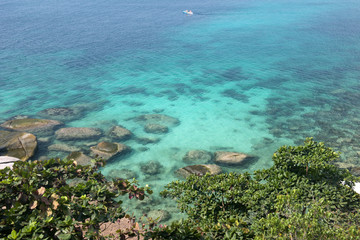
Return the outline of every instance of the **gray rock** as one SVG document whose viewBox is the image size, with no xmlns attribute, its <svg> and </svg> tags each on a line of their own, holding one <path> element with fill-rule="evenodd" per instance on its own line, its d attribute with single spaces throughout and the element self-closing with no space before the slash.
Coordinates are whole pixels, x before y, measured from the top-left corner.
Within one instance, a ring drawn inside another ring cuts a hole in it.
<svg viewBox="0 0 360 240">
<path fill-rule="evenodd" d="M 61 143 L 57 144 L 53 144 L 48 147 L 49 152 L 50 151 L 54 151 L 69 152 L 79 151 L 81 150 L 80 148 L 75 146 L 71 146 L 67 144 Z"/>
<path fill-rule="evenodd" d="M 131 138 L 133 134 L 127 129 L 121 126 L 113 126 L 109 131 L 109 136 L 113 138 L 121 141 L 122 140 L 127 140 Z"/>
<path fill-rule="evenodd" d="M 7 129 L 11 129 L 19 131 L 24 131 L 32 133 L 37 133 L 41 132 L 52 131 L 57 127 L 62 126 L 60 125 L 64 124 L 58 121 L 45 119 L 38 119 L 27 118 L 23 119 L 17 119 L 9 120 L 0 125 L 2 127 Z"/>
<path fill-rule="evenodd" d="M 116 155 L 123 155 L 129 153 L 131 150 L 131 148 L 123 144 L 117 143 L 105 142 L 101 142 L 97 144 L 97 145 L 90 148 L 93 156 L 96 156 L 104 159 L 107 160 Z"/>
<path fill-rule="evenodd" d="M 12 167 L 14 163 L 14 162 L 19 161 L 21 160 L 18 158 L 6 156 L 0 156 L 0 169 L 5 169 L 3 168 L 10 167 L 8 168 L 12 169 Z"/>
<path fill-rule="evenodd" d="M 140 164 L 140 169 L 144 174 L 151 175 L 155 175 L 159 174 L 162 170 L 163 166 L 157 161 L 148 161 L 150 162 Z"/>
<path fill-rule="evenodd" d="M 36 137 L 32 134 L 23 132 L 18 132 L 4 131 L 0 130 L 0 155 L 13 157 L 18 158 L 23 161 L 27 160 L 28 159 L 33 156 L 35 151 L 37 147 L 37 141 Z"/>
<path fill-rule="evenodd" d="M 192 163 L 207 163 L 211 161 L 212 159 L 212 155 L 210 152 L 202 150 L 191 150 L 187 152 L 183 158 L 184 163 L 185 162 Z"/>
<path fill-rule="evenodd" d="M 144 128 L 144 131 L 148 133 L 152 133 L 159 134 L 167 133 L 169 131 L 168 127 L 163 125 L 158 124 L 154 124 L 148 123 L 150 124 L 146 124 Z"/>
<path fill-rule="evenodd" d="M 214 156 L 215 162 L 216 163 L 220 164 L 233 165 L 239 165 L 252 158 L 252 157 L 243 153 L 235 152 L 231 152 L 217 151 L 219 152 L 215 152 L 215 158 Z"/>
<path fill-rule="evenodd" d="M 88 166 L 86 165 L 94 166 L 94 163 L 92 162 L 92 158 L 91 158 L 83 153 L 78 151 L 76 151 L 71 153 L 66 157 L 66 158 L 70 160 L 76 161 L 78 165 Z"/>
<path fill-rule="evenodd" d="M 73 140 L 90 139 L 99 138 L 102 134 L 101 130 L 96 128 L 75 127 L 70 127 L 68 128 L 62 128 L 56 131 L 55 134 L 57 139 L 62 140 Z"/>
<path fill-rule="evenodd" d="M 221 167 L 215 164 L 202 164 L 200 165 L 195 165 L 187 166 L 183 168 L 177 170 L 175 173 L 180 176 L 185 178 L 193 174 L 195 175 L 202 176 L 208 173 L 211 175 L 217 175 L 221 173 L 222 173 L 222 171 Z"/>
<path fill-rule="evenodd" d="M 149 217 L 153 219 L 154 220 L 162 221 L 166 221 L 170 219 L 171 217 L 170 213 L 168 211 L 164 210 L 157 209 L 159 210 L 152 210 L 148 212 L 147 217 Z"/>
</svg>

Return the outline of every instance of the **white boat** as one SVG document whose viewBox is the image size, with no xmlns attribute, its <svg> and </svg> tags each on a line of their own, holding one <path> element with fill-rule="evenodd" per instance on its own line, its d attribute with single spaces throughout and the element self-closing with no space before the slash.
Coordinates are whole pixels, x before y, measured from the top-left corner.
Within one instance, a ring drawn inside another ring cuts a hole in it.
<svg viewBox="0 0 360 240">
<path fill-rule="evenodd" d="M 186 10 L 184 11 L 183 12 L 183 13 L 189 15 L 193 15 L 193 12 L 190 10 Z"/>
</svg>

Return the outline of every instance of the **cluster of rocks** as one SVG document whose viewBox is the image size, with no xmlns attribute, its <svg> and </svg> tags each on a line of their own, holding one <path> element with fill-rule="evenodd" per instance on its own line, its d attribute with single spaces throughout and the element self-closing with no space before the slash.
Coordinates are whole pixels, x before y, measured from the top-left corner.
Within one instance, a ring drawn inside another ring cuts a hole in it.
<svg viewBox="0 0 360 240">
<path fill-rule="evenodd" d="M 78 105 L 68 108 L 63 107 L 46 109 L 39 112 L 37 115 L 45 118 L 34 118 L 27 116 L 16 116 L 0 124 L 0 156 L 14 157 L 17 159 L 24 161 L 30 158 L 35 157 L 40 160 L 49 158 L 46 156 L 41 156 L 35 152 L 47 153 L 62 153 L 61 157 L 66 157 L 76 161 L 80 164 L 91 164 L 91 158 L 101 158 L 108 160 L 118 156 L 124 156 L 132 151 L 132 148 L 120 142 L 132 139 L 143 145 L 152 144 L 156 143 L 160 141 L 159 134 L 169 133 L 169 129 L 179 124 L 179 120 L 169 116 L 161 114 L 145 114 L 130 119 L 140 124 L 143 129 L 144 133 L 155 134 L 148 136 L 135 136 L 131 131 L 120 125 L 111 122 L 107 131 L 99 128 L 87 127 L 66 127 L 64 121 L 71 121 L 81 118 L 91 106 L 87 105 Z M 0 163 L 3 167 L 9 161 L 7 160 Z M 143 147 L 142 151 L 147 151 L 148 147 Z M 146 172 L 151 170 L 143 170 Z"/>
<path fill-rule="evenodd" d="M 241 166 L 254 160 L 255 157 L 243 153 L 237 152 L 219 151 L 212 153 L 207 151 L 201 150 L 189 150 L 185 155 L 182 160 L 186 163 L 195 163 L 197 164 L 187 166 L 179 169 L 175 172 L 178 176 L 185 177 L 185 178 L 193 174 L 200 176 L 204 175 L 208 173 L 211 175 L 216 175 L 222 173 L 222 169 L 221 166 Z"/>
</svg>

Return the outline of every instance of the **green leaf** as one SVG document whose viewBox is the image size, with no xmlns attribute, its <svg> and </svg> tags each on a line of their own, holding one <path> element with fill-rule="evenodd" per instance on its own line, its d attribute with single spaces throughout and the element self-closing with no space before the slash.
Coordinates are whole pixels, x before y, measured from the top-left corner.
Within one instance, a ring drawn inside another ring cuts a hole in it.
<svg viewBox="0 0 360 240">
<path fill-rule="evenodd" d="M 18 234 L 17 234 L 15 230 L 12 230 L 12 231 L 9 237 L 11 239 L 17 239 Z"/>
<path fill-rule="evenodd" d="M 71 234 L 59 234 L 57 237 L 61 240 L 69 240 L 71 238 Z"/>
</svg>

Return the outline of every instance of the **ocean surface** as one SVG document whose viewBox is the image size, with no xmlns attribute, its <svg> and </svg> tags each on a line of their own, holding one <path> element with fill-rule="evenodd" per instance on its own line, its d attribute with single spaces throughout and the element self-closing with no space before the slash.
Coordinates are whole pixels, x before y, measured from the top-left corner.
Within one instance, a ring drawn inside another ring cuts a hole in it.
<svg viewBox="0 0 360 240">
<path fill-rule="evenodd" d="M 105 132 L 115 125 L 120 125 L 133 132 L 135 137 L 123 142 L 133 149 L 132 154 L 112 159 L 101 171 L 107 176 L 113 170 L 129 169 L 135 175 L 141 185 L 149 184 L 156 192 L 142 204 L 132 200 L 126 203 L 129 211 L 139 215 L 155 209 L 166 209 L 174 220 L 179 217 L 174 202 L 159 198 L 158 193 L 166 183 L 179 178 L 173 172 L 187 165 L 182 159 L 189 150 L 199 149 L 213 152 L 221 150 L 242 152 L 256 157 L 256 161 L 236 167 L 222 167 L 225 172 L 232 171 L 241 172 L 270 167 L 272 154 L 282 145 L 301 144 L 306 137 L 313 137 L 342 152 L 341 161 L 360 166 L 360 1 L 356 0 L 200 0 L 183 1 L 155 0 L 62 1 L 18 0 L 1 0 L 0 5 L 0 123 L 19 115 L 35 117 L 44 109 L 62 107 L 87 106 L 87 111 L 80 115 L 64 121 L 67 127 L 97 127 Z M 152 134 L 144 131 L 144 126 L 133 119 L 144 114 L 162 114 L 179 119 L 179 124 L 170 127 L 168 133 Z M 40 144 L 36 157 L 66 157 L 69 152 L 51 151 L 46 147 L 61 142 L 50 136 Z M 150 174 L 145 174 L 141 167 L 152 161 L 158 163 Z M 135 138 L 150 138 L 158 142 L 147 144 Z M 181 12 L 190 8 L 195 14 L 189 17 Z M 97 141 L 84 144 L 87 148 Z"/>
</svg>

